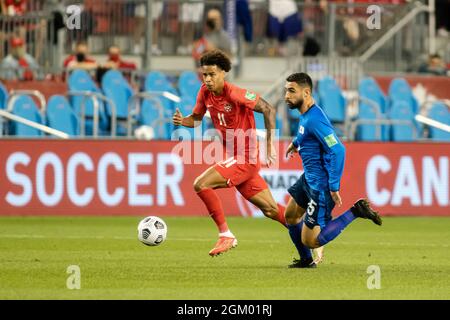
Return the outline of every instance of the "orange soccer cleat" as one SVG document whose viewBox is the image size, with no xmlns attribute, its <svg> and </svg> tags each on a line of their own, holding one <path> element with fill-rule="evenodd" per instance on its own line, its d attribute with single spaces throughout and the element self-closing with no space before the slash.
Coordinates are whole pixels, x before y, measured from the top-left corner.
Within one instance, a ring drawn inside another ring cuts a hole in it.
<svg viewBox="0 0 450 320">
<path fill-rule="evenodd" d="M 215 245 L 215 246 L 209 253 L 210 256 L 217 256 L 237 246 L 237 239 L 232 237 L 219 237 L 219 239 Z"/>
</svg>

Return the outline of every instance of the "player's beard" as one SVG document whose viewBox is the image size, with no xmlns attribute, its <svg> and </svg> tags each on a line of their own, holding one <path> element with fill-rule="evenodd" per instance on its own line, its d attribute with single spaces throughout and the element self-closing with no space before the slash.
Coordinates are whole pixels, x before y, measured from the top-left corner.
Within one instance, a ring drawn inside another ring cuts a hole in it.
<svg viewBox="0 0 450 320">
<path fill-rule="evenodd" d="M 296 103 L 287 103 L 289 108 L 289 109 L 293 110 L 296 109 L 300 110 L 304 103 L 304 99 L 303 98 L 299 99 Z"/>
</svg>

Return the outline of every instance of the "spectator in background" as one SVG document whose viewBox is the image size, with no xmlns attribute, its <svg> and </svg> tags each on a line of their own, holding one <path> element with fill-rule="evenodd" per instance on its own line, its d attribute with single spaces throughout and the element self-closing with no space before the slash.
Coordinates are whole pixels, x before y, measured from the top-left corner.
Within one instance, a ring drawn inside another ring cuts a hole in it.
<svg viewBox="0 0 450 320">
<path fill-rule="evenodd" d="M 86 43 L 81 42 L 76 45 L 74 54 L 71 55 L 66 58 L 63 63 L 63 67 L 70 70 L 77 69 L 92 70 L 97 68 L 97 62 L 92 58 L 88 56 L 88 48 Z"/>
<path fill-rule="evenodd" d="M 143 53 L 143 48 L 142 41 L 144 40 L 146 23 L 147 11 L 145 2 L 139 3 L 126 3 L 126 10 L 129 16 L 133 18 L 132 28 L 133 36 L 133 53 L 138 55 Z M 153 24 L 152 41 L 151 50 L 153 55 L 161 55 L 162 52 L 158 44 L 158 36 L 160 32 L 161 26 L 161 18 L 163 11 L 164 5 L 162 1 L 152 1 L 151 11 Z"/>
<path fill-rule="evenodd" d="M 218 49 L 226 53 L 230 58 L 232 54 L 231 49 L 231 40 L 228 34 L 223 27 L 223 21 L 221 12 L 217 9 L 212 9 L 208 11 L 207 16 L 206 22 L 207 30 L 205 37 L 207 41 L 214 49 Z"/>
<path fill-rule="evenodd" d="M 97 27 L 97 22 L 96 15 L 107 14 L 103 12 L 94 12 L 95 4 L 94 0 L 85 0 L 84 3 L 79 5 L 81 11 L 80 16 L 80 29 L 74 28 L 68 30 L 67 35 L 69 43 L 74 43 L 87 42 L 89 37 L 94 33 L 94 31 Z"/>
<path fill-rule="evenodd" d="M 418 72 L 421 73 L 425 73 L 437 75 L 446 75 L 447 73 L 447 68 L 444 61 L 443 60 L 438 54 L 433 54 L 429 56 L 428 61 L 420 66 Z"/>
<path fill-rule="evenodd" d="M 306 36 L 305 38 L 303 50 L 303 56 L 317 56 L 320 52 L 321 50 L 320 45 L 314 37 L 310 36 Z"/>
<path fill-rule="evenodd" d="M 100 84 L 103 77 L 109 70 L 115 69 L 120 71 L 129 82 L 131 82 L 132 75 L 132 71 L 138 69 L 135 63 L 130 61 L 126 61 L 121 58 L 121 52 L 119 46 L 114 45 L 109 48 L 108 53 L 108 58 L 107 62 L 103 65 L 97 68 L 96 79 Z"/>
<path fill-rule="evenodd" d="M 1 10 L 2 14 L 10 16 L 23 15 L 26 11 L 26 0 L 0 0 Z"/>
<path fill-rule="evenodd" d="M 14 21 L 14 20 L 9 19 L 1 22 L 0 27 L 0 57 L 4 57 L 9 51 L 8 46 L 8 42 L 11 36 L 17 36 L 21 38 L 26 39 L 26 28 L 23 22 Z M 11 17 L 20 16 L 24 15 L 26 12 L 26 0 L 0 0 L 0 15 Z"/>
<path fill-rule="evenodd" d="M 180 5 L 179 10 L 179 20 L 181 23 L 180 41 L 180 45 L 177 49 L 177 53 L 181 55 L 189 54 L 192 50 L 192 43 L 196 29 L 196 25 L 203 19 L 204 11 L 204 3 L 200 3 L 184 3 Z M 189 0 L 193 2 L 197 0 Z"/>
<path fill-rule="evenodd" d="M 4 58 L 1 63 L 0 68 L 0 78 L 7 80 L 22 80 L 29 81 L 34 79 L 39 67 L 36 61 L 31 55 L 26 52 L 25 43 L 23 39 L 19 37 L 13 37 L 10 42 L 11 53 Z"/>
<path fill-rule="evenodd" d="M 278 54 L 285 55 L 287 54 L 285 45 L 290 37 L 297 37 L 302 31 L 302 22 L 299 17 L 298 7 L 295 1 L 291 0 L 269 0 L 269 13 L 267 33 L 269 38 L 278 38 L 278 46 L 276 49 Z"/>
<path fill-rule="evenodd" d="M 226 53 L 230 58 L 232 54 L 231 49 L 231 40 L 228 34 L 223 27 L 223 21 L 221 12 L 217 9 L 212 9 L 208 11 L 205 24 L 205 29 L 204 34 L 201 38 L 194 42 L 192 54 L 197 68 L 200 66 L 200 58 L 202 55 L 204 53 L 211 50 L 218 49 Z"/>
<path fill-rule="evenodd" d="M 114 45 L 109 48 L 108 55 L 108 59 L 104 67 L 111 69 L 132 70 L 136 70 L 136 64 L 133 62 L 122 60 L 121 56 L 121 52 L 119 47 L 115 45 Z"/>
<path fill-rule="evenodd" d="M 247 43 L 251 43 L 253 40 L 253 21 L 249 6 L 248 0 L 237 0 L 236 3 L 236 16 L 237 24 L 241 26 L 242 26 L 243 31 L 244 39 Z"/>
</svg>

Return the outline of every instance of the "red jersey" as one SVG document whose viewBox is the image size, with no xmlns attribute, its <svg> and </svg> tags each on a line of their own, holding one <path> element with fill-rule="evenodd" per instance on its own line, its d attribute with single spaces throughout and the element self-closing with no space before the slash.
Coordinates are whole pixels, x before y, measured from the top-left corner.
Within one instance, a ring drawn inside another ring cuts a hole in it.
<svg viewBox="0 0 450 320">
<path fill-rule="evenodd" d="M 233 156 L 244 155 L 246 160 L 253 159 L 257 161 L 258 157 L 258 148 L 254 115 L 253 111 L 260 97 L 259 95 L 250 91 L 238 87 L 230 83 L 225 82 L 222 94 L 217 96 L 210 92 L 204 84 L 201 86 L 193 112 L 195 114 L 204 115 L 208 110 L 215 128 L 222 134 L 224 145 L 229 153 L 233 150 Z M 229 149 L 232 145 L 234 149 Z"/>
<path fill-rule="evenodd" d="M 23 15 L 26 11 L 26 1 L 24 0 L 14 1 L 16 0 L 5 0 L 5 4 L 7 12 L 3 14 L 6 14 L 12 16 L 19 15 Z"/>
<path fill-rule="evenodd" d="M 63 63 L 63 67 L 66 68 L 70 67 L 73 63 L 77 62 L 77 58 L 76 55 L 70 55 L 65 59 Z M 86 57 L 84 61 L 85 62 L 92 63 L 96 63 L 96 62 L 93 58 L 87 57 Z"/>
</svg>

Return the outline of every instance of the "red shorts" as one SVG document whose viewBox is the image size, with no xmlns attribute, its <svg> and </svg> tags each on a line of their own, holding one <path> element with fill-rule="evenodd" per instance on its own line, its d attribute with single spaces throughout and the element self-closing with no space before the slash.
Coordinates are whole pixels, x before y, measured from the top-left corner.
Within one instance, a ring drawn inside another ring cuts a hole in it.
<svg viewBox="0 0 450 320">
<path fill-rule="evenodd" d="M 268 188 L 268 187 L 264 179 L 259 175 L 260 163 L 254 164 L 244 163 L 246 164 L 238 164 L 235 158 L 230 158 L 218 163 L 214 167 L 227 181 L 228 187 L 235 187 L 242 195 L 247 200 L 251 198 L 260 192 Z"/>
</svg>

